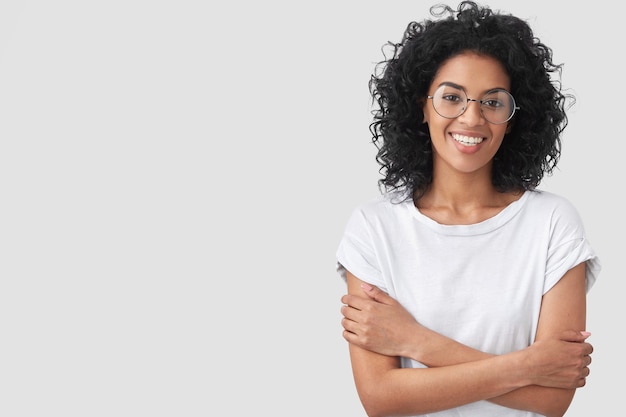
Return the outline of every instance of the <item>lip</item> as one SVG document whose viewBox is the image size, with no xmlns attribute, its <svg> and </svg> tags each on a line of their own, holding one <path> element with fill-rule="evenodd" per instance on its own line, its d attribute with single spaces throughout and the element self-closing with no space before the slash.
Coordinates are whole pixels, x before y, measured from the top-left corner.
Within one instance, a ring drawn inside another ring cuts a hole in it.
<svg viewBox="0 0 626 417">
<path fill-rule="evenodd" d="M 486 139 L 484 136 L 473 133 L 468 134 L 456 132 L 452 132 L 450 135 L 452 139 L 466 146 L 475 146 L 481 143 Z"/>
<path fill-rule="evenodd" d="M 488 139 L 484 136 L 475 132 L 452 132 L 448 135 L 460 152 L 467 153 L 473 153 L 478 151 L 483 143 Z"/>
</svg>

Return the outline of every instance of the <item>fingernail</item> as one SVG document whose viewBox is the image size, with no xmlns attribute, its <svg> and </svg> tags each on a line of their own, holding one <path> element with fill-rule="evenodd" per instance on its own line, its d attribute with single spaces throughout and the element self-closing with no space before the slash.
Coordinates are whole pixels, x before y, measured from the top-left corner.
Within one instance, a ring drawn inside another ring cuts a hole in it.
<svg viewBox="0 0 626 417">
<path fill-rule="evenodd" d="M 580 333 L 586 338 L 590 336 L 591 334 L 590 332 L 586 331 L 581 331 Z"/>
<path fill-rule="evenodd" d="M 370 285 L 366 283 L 362 283 L 361 286 L 362 289 L 366 291 L 371 291 L 373 287 Z"/>
</svg>

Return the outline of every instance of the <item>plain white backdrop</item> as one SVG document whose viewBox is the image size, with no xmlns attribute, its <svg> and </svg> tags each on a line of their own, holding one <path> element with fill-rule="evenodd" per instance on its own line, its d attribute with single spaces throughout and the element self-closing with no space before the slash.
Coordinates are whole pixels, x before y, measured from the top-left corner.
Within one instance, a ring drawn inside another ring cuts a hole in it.
<svg viewBox="0 0 626 417">
<path fill-rule="evenodd" d="M 7 417 L 58 416 L 364 416 L 353 385 L 346 343 L 341 337 L 339 302 L 345 289 L 334 269 L 335 251 L 349 213 L 355 205 L 378 194 L 378 171 L 369 134 L 370 106 L 367 83 L 385 41 L 399 41 L 408 22 L 429 17 L 429 1 L 214 2 L 182 0 L 41 1 L 0 1 L 0 414 Z M 606 3 L 494 0 L 488 4 L 527 19 L 564 67 L 563 82 L 577 97 L 564 138 L 561 168 L 540 186 L 567 196 L 578 208 L 604 268 L 589 296 L 588 326 L 595 349 L 588 385 L 578 392 L 567 416 L 580 417 L 621 409 L 620 376 L 626 373 L 619 348 L 625 305 L 619 276 L 620 238 L 625 234 L 621 201 L 623 157 L 624 82 L 616 48 L 621 44 L 624 6 Z"/>
</svg>

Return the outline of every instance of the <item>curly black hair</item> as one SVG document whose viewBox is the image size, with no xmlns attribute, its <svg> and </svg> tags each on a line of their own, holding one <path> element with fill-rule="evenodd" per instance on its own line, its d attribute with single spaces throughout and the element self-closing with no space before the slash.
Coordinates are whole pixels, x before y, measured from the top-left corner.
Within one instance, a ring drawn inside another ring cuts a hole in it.
<svg viewBox="0 0 626 417">
<path fill-rule="evenodd" d="M 456 10 L 442 4 L 431 7 L 430 12 L 435 19 L 409 23 L 400 43 L 386 43 L 382 50 L 390 49 L 384 60 L 378 63 L 369 81 L 369 88 L 375 108 L 370 129 L 372 140 L 378 150 L 376 157 L 383 178 L 379 180 L 379 186 L 384 190 L 405 189 L 408 197 L 417 199 L 425 193 L 432 182 L 433 169 L 432 148 L 428 127 L 424 120 L 422 105 L 437 71 L 445 61 L 463 52 L 470 51 L 492 57 L 502 63 L 511 80 L 511 92 L 520 108 L 515 114 L 507 134 L 493 161 L 492 183 L 499 192 L 530 190 L 536 188 L 546 174 L 551 174 L 556 167 L 561 154 L 561 134 L 568 122 L 565 110 L 576 101 L 572 95 L 563 93 L 560 80 L 562 65 L 553 63 L 552 50 L 535 37 L 529 25 L 518 17 L 478 5 L 471 1 L 462 1 Z"/>
</svg>

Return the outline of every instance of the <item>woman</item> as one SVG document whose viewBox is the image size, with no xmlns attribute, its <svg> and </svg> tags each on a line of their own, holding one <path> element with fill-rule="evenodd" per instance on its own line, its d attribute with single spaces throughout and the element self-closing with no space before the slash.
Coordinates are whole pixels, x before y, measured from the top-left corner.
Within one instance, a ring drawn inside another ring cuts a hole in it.
<svg viewBox="0 0 626 417">
<path fill-rule="evenodd" d="M 383 194 L 375 200 L 361 205 L 351 215 L 337 252 L 337 269 L 348 285 L 348 294 L 342 297 L 344 337 L 348 341 L 355 385 L 368 416 L 428 415 L 447 416 L 562 416 L 568 409 L 576 389 L 585 385 L 593 348 L 586 340 L 586 295 L 600 271 L 600 263 L 586 237 L 578 211 L 563 197 L 536 189 L 544 175 L 551 173 L 560 158 L 560 136 L 567 123 L 565 108 L 572 97 L 564 95 L 553 77 L 562 69 L 552 61 L 552 50 L 538 40 L 524 20 L 464 1 L 456 10 L 444 5 L 431 9 L 434 19 L 410 23 L 400 44 L 391 44 L 392 53 L 370 80 L 370 90 L 377 106 L 371 128 L 381 167 Z"/>
</svg>

